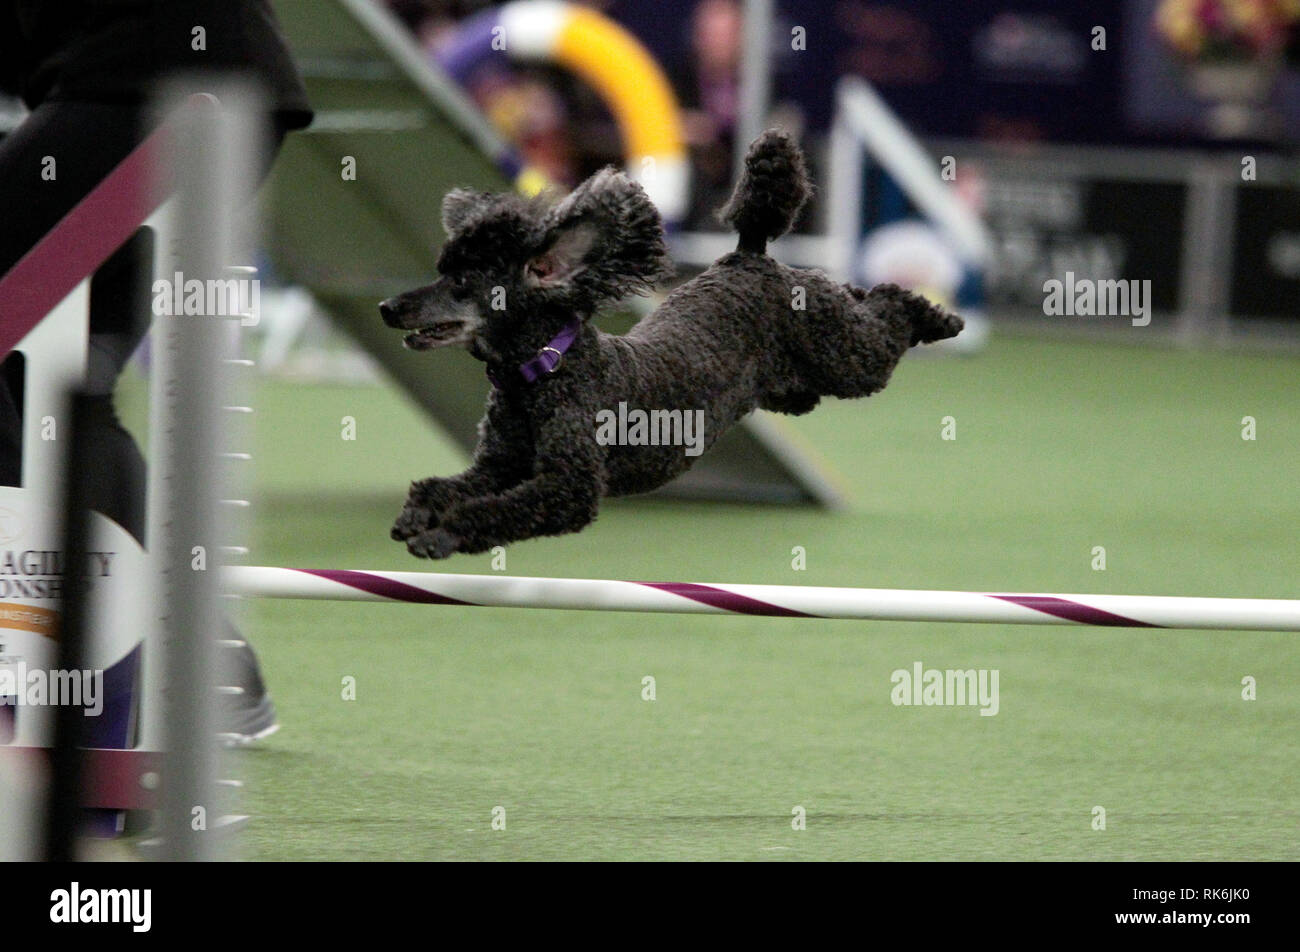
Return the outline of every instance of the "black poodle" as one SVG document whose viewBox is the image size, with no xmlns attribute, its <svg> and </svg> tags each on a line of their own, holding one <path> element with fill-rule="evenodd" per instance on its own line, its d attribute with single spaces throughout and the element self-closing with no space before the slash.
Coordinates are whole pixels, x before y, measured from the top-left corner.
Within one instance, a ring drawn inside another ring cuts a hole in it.
<svg viewBox="0 0 1300 952">
<path fill-rule="evenodd" d="M 595 519 L 602 496 L 649 492 L 680 474 L 724 431 L 756 408 L 794 414 L 809 412 L 822 396 L 861 397 L 880 391 L 908 347 L 956 336 L 962 320 L 893 284 L 864 289 L 832 282 L 820 271 L 790 268 L 766 255 L 766 244 L 787 231 L 812 191 L 801 153 L 786 135 L 769 130 L 752 144 L 741 181 L 720 215 L 739 233 L 738 248 L 674 291 L 624 336 L 605 335 L 590 323 L 595 311 L 631 292 L 646 292 L 670 273 L 660 217 L 640 186 L 612 168 L 598 172 L 559 203 L 454 189 L 443 201 L 443 223 L 449 237 L 437 264 L 441 277 L 432 285 L 390 298 L 379 306 L 386 324 L 408 331 L 406 346 L 418 350 L 461 344 L 486 365 L 492 387 L 472 466 L 460 475 L 414 482 L 391 534 L 418 557 L 443 558 L 456 552 L 478 553 L 519 540 L 578 531 Z M 615 439 L 612 418 L 636 422 L 638 410 L 654 434 L 620 425 Z"/>
</svg>

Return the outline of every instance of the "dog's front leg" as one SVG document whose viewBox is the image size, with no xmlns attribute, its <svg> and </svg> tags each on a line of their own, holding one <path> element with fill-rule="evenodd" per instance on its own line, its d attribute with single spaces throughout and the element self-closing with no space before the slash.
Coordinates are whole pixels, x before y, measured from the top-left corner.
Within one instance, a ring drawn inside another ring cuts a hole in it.
<svg viewBox="0 0 1300 952">
<path fill-rule="evenodd" d="M 444 558 L 456 552 L 477 553 L 502 545 L 544 535 L 558 535 L 580 530 L 595 519 L 604 489 L 603 457 L 594 439 L 594 425 L 580 432 L 571 432 L 539 450 L 535 476 L 507 490 L 453 503 L 443 513 L 438 524 L 407 539 L 409 552 L 420 557 Z"/>
<path fill-rule="evenodd" d="M 501 491 L 522 481 L 525 476 L 516 474 L 512 469 L 492 469 L 482 461 L 476 461 L 471 468 L 460 474 L 450 477 L 433 477 L 411 483 L 405 504 L 389 533 L 395 541 L 404 541 L 419 533 L 437 525 L 444 511 L 461 500 L 474 498 Z"/>
<path fill-rule="evenodd" d="M 553 471 L 543 473 L 507 491 L 454 504 L 442 516 L 437 526 L 419 533 L 407 540 L 408 550 L 416 556 L 440 559 L 457 552 L 468 554 L 484 552 L 494 547 L 539 536 L 577 532 L 595 519 L 600 495 L 598 480 L 592 475 Z"/>
<path fill-rule="evenodd" d="M 532 473 L 532 459 L 527 428 L 494 393 L 486 415 L 480 426 L 480 435 L 471 467 L 460 475 L 449 477 L 433 477 L 412 483 L 404 506 L 389 534 L 395 541 L 405 541 L 436 526 L 446 510 L 457 502 L 503 491 L 526 480 Z"/>
</svg>

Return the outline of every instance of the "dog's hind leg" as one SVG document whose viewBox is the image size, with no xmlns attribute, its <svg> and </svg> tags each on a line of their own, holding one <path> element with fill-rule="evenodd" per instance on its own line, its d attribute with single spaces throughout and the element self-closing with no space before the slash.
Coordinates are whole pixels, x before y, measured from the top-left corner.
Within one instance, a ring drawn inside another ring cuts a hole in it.
<svg viewBox="0 0 1300 952">
<path fill-rule="evenodd" d="M 819 322 L 815 328 L 813 369 L 810 376 L 817 382 L 820 394 L 844 398 L 854 398 L 868 396 L 884 388 L 903 354 L 914 345 L 955 336 L 963 327 L 961 319 L 932 304 L 923 297 L 887 283 L 869 290 L 848 286 L 843 286 L 853 303 L 849 308 L 839 308 L 832 319 Z"/>
<path fill-rule="evenodd" d="M 862 294 L 864 300 L 881 311 L 904 316 L 911 328 L 910 346 L 927 343 L 932 343 L 957 336 L 964 327 L 964 322 L 960 317 L 931 302 L 923 296 L 893 284 L 881 284 Z"/>
</svg>

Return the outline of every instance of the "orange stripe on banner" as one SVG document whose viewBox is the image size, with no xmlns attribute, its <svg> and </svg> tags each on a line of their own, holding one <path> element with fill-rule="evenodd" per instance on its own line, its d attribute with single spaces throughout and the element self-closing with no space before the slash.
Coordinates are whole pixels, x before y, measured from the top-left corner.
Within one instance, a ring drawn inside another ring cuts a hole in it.
<svg viewBox="0 0 1300 952">
<path fill-rule="evenodd" d="M 0 605 L 0 628 L 32 632 L 57 640 L 60 615 L 56 610 L 34 606 L 17 604 L 13 605 Z"/>
<path fill-rule="evenodd" d="M 554 58 L 579 75 L 599 91 L 616 118 L 624 139 L 625 152 L 630 160 L 648 156 L 663 157 L 684 155 L 684 140 L 675 96 L 659 66 L 641 44 L 620 26 L 593 10 L 576 8 L 558 38 Z"/>
</svg>

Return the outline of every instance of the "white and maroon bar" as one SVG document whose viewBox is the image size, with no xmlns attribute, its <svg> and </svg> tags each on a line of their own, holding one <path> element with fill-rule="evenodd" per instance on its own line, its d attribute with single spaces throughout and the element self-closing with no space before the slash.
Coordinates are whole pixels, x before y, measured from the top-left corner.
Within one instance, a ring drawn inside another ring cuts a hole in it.
<svg viewBox="0 0 1300 952">
<path fill-rule="evenodd" d="M 400 572 L 236 566 L 226 568 L 227 591 L 249 597 L 395 602 L 456 606 L 736 615 L 971 623 L 1066 625 L 1185 629 L 1300 631 L 1300 600 L 1116 595 L 1073 595 L 813 587 L 800 586 L 628 581 Z"/>
</svg>

